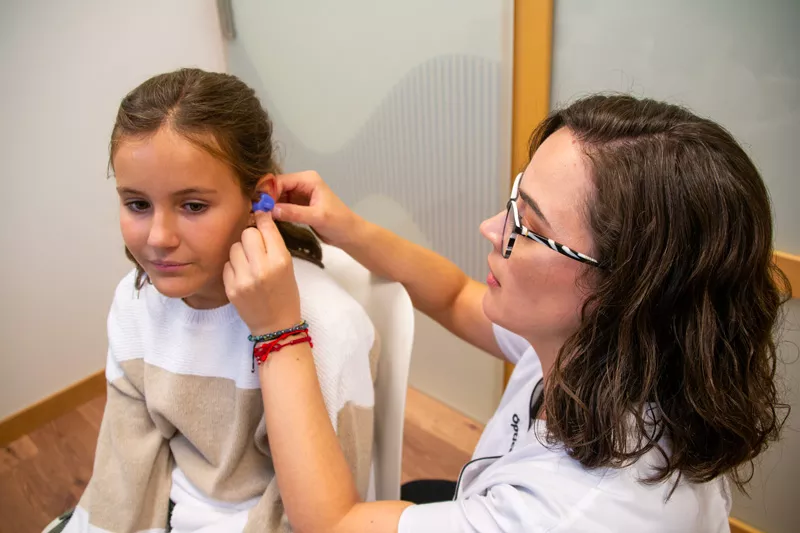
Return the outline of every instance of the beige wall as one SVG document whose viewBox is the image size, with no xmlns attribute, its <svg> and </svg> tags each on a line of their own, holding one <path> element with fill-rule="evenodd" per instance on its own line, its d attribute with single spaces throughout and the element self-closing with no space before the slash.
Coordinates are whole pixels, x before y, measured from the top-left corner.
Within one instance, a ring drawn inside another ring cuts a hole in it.
<svg viewBox="0 0 800 533">
<path fill-rule="evenodd" d="M 124 257 L 117 221 L 117 203 L 113 181 L 106 180 L 107 146 L 117 106 L 124 94 L 149 76 L 181 66 L 197 66 L 214 70 L 226 69 L 214 0 L 160 0 L 62 2 L 55 0 L 13 0 L 0 3 L 0 118 L 0 177 L 4 191 L 0 216 L 0 310 L 0 419 L 30 405 L 104 367 L 106 347 L 105 320 L 116 283 L 130 267 Z"/>
<path fill-rule="evenodd" d="M 800 136 L 800 35 L 800 3 L 795 0 L 731 0 L 647 2 L 632 0 L 556 0 L 555 10 L 552 100 L 554 105 L 595 91 L 622 91 L 683 104 L 722 123 L 737 137 L 757 164 L 771 193 L 776 217 L 776 246 L 781 250 L 800 255 L 800 180 L 796 179 L 800 161 L 797 140 Z M 797 503 L 800 489 L 800 369 L 797 350 L 800 345 L 800 301 L 794 300 L 788 307 L 788 320 L 782 333 L 780 376 L 789 403 L 795 408 L 781 442 L 763 456 L 750 487 L 751 499 L 736 494 L 732 515 L 770 533 L 797 532 Z"/>
</svg>

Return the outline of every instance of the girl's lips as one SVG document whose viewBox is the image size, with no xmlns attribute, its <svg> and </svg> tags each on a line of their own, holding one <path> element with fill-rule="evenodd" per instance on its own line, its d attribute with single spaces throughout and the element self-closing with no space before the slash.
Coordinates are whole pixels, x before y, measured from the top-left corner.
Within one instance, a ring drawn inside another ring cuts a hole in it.
<svg viewBox="0 0 800 533">
<path fill-rule="evenodd" d="M 166 261 L 151 261 L 151 265 L 156 269 L 163 272 L 175 272 L 180 270 L 188 266 L 188 263 L 182 263 Z"/>
</svg>

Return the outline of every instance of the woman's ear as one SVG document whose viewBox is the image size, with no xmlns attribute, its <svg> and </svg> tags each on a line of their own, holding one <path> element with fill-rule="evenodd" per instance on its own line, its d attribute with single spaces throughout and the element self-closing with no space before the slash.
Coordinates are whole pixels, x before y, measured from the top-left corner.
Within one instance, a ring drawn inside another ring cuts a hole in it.
<svg viewBox="0 0 800 533">
<path fill-rule="evenodd" d="M 274 174 L 269 173 L 263 176 L 258 182 L 256 188 L 256 196 L 260 193 L 265 193 L 272 197 L 276 202 L 279 198 L 281 193 L 278 182 Z"/>
</svg>

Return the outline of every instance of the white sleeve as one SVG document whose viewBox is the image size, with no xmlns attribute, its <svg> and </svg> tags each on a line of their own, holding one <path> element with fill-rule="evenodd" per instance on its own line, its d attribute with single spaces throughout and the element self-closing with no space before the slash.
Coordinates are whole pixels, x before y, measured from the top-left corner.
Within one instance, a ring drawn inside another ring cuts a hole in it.
<svg viewBox="0 0 800 533">
<path fill-rule="evenodd" d="M 464 498 L 446 502 L 411 506 L 403 511 L 397 533 L 518 533 L 624 531 L 646 531 L 650 529 L 630 527 L 604 529 L 598 525 L 604 523 L 596 513 L 603 513 L 608 505 L 598 505 L 597 497 L 603 493 L 596 488 L 602 476 L 589 475 L 577 462 L 560 461 L 554 462 L 528 461 L 512 462 L 494 471 L 489 485 L 482 481 L 483 488 Z M 612 525 L 625 511 L 626 499 L 610 515 Z M 594 506 L 596 514 L 587 520 L 587 508 Z"/>
<path fill-rule="evenodd" d="M 398 533 L 514 533 L 522 532 L 531 533 L 543 531 L 542 524 L 533 524 L 529 499 L 533 496 L 507 484 L 500 484 L 494 486 L 483 495 L 452 501 L 410 506 L 402 513 L 398 528 Z"/>
<path fill-rule="evenodd" d="M 508 361 L 515 364 L 520 360 L 522 356 L 531 346 L 524 338 L 496 324 L 493 324 L 494 335 L 498 345 Z"/>
</svg>

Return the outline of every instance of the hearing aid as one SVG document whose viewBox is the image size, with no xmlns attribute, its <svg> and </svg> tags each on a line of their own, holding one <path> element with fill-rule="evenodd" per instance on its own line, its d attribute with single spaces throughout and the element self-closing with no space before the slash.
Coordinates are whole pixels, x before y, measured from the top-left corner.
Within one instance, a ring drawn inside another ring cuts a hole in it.
<svg viewBox="0 0 800 533">
<path fill-rule="evenodd" d="M 258 211 L 269 212 L 274 208 L 275 202 L 273 198 L 269 195 L 265 193 L 260 193 L 260 198 L 257 202 L 253 202 L 252 206 L 254 212 Z"/>
</svg>

